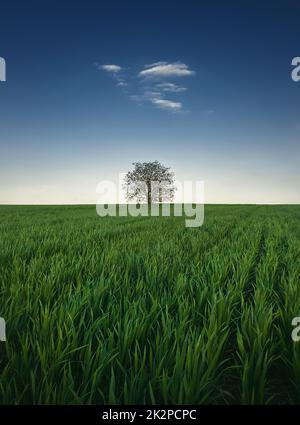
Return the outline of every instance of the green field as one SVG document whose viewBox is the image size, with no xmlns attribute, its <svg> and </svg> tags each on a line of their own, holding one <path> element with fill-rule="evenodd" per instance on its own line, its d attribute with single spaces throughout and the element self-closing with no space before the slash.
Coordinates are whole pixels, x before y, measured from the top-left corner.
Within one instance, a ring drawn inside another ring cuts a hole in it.
<svg viewBox="0 0 300 425">
<path fill-rule="evenodd" d="M 0 342 L 0 403 L 10 404 L 197 403 L 237 404 L 300 403 L 300 344 L 291 340 L 292 318 L 300 315 L 300 206 L 205 206 L 205 224 L 199 228 L 185 228 L 183 218 L 168 217 L 114 218 L 98 218 L 94 206 L 0 206 L 0 288 L 1 294 L 0 315 L 7 321 L 7 342 Z"/>
</svg>

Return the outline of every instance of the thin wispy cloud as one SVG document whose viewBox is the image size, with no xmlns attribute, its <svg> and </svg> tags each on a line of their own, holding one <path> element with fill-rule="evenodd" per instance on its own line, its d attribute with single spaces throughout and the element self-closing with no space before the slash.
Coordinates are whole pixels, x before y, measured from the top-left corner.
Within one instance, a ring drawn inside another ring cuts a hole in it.
<svg viewBox="0 0 300 425">
<path fill-rule="evenodd" d="M 165 92 L 178 93 L 183 92 L 187 90 L 187 88 L 182 86 L 179 86 L 173 83 L 161 83 L 156 85 L 159 89 Z"/>
<path fill-rule="evenodd" d="M 131 68 L 125 68 L 116 64 L 107 64 L 97 65 L 99 70 L 103 71 L 112 76 L 116 80 L 118 88 L 128 86 L 127 80 L 130 79 L 130 89 L 127 89 L 126 92 L 130 99 L 141 104 L 146 103 L 150 104 L 156 108 L 172 112 L 184 112 L 183 103 L 177 97 L 188 90 L 183 85 L 175 84 L 173 80 L 178 77 L 188 77 L 194 75 L 195 71 L 191 70 L 188 65 L 179 61 L 175 62 L 158 61 L 149 65 L 145 65 L 143 69 L 137 72 L 129 72 Z M 170 95 L 174 95 L 175 99 L 169 99 Z"/>
<path fill-rule="evenodd" d="M 194 71 L 189 69 L 189 68 L 186 64 L 179 62 L 172 63 L 164 62 L 157 62 L 150 65 L 146 65 L 144 69 L 137 74 L 141 77 L 153 78 L 170 77 L 181 77 L 194 75 L 195 73 Z"/>
<path fill-rule="evenodd" d="M 118 87 L 126 87 L 127 83 L 123 75 L 124 68 L 118 65 L 114 64 L 101 64 L 103 65 L 96 64 L 97 68 L 100 70 L 104 71 L 110 75 L 114 78 Z"/>
<path fill-rule="evenodd" d="M 153 101 L 151 100 L 155 98 L 157 99 L 162 97 L 162 93 L 160 91 L 142 90 L 142 92 L 138 94 L 130 95 L 131 100 L 138 101 L 136 102 L 140 102 Z"/>
<path fill-rule="evenodd" d="M 140 104 L 147 102 L 153 105 L 155 108 L 162 109 L 173 112 L 179 112 L 183 110 L 183 106 L 181 102 L 168 99 L 165 98 L 163 93 L 159 91 L 154 91 L 148 90 L 138 94 L 132 95 L 130 96 L 131 100 L 138 102 Z"/>
<path fill-rule="evenodd" d="M 165 99 L 158 98 L 155 98 L 151 99 L 151 101 L 155 106 L 161 109 L 163 109 L 174 112 L 178 112 L 182 110 L 182 104 L 181 102 L 173 101 Z"/>
<path fill-rule="evenodd" d="M 112 73 L 117 73 L 121 71 L 122 69 L 122 67 L 118 65 L 110 64 L 104 64 L 102 65 L 98 65 L 98 68 L 107 72 Z"/>
<path fill-rule="evenodd" d="M 207 109 L 203 111 L 204 115 L 207 116 L 211 116 L 216 114 L 216 111 L 212 109 Z"/>
</svg>

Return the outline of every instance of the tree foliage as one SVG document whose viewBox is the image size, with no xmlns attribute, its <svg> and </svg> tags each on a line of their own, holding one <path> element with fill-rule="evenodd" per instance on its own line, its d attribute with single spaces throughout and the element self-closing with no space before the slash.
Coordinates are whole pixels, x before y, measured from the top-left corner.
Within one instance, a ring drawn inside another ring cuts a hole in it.
<svg viewBox="0 0 300 425">
<path fill-rule="evenodd" d="M 147 202 L 149 204 L 154 203 L 171 202 L 174 197 L 175 188 L 174 183 L 174 174 L 169 167 L 166 167 L 156 160 L 152 162 L 134 162 L 133 165 L 134 166 L 133 170 L 128 172 L 125 177 L 125 181 L 126 195 L 128 200 L 134 200 L 139 203 Z"/>
</svg>

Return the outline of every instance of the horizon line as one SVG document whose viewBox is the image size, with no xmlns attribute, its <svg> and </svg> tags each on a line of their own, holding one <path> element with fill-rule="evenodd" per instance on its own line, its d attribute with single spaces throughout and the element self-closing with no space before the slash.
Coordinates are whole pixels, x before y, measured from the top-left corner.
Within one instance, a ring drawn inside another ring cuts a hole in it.
<svg viewBox="0 0 300 425">
<path fill-rule="evenodd" d="M 199 205 L 229 205 L 262 206 L 300 206 L 300 203 L 225 203 L 218 202 L 214 203 L 204 203 Z M 0 203 L 0 207 L 3 206 L 37 206 L 35 207 L 42 206 L 95 206 L 100 204 L 94 203 L 60 203 L 54 204 L 56 203 L 43 204 L 45 203 L 39 204 L 26 204 L 21 203 L 11 204 L 4 204 Z M 195 202 L 188 203 L 160 203 L 162 205 L 175 205 L 194 204 L 198 205 L 200 204 Z M 104 203 L 100 205 L 134 205 L 135 203 L 130 204 Z M 158 203 L 154 203 L 150 205 L 155 205 L 160 204 Z M 148 205 L 145 202 L 144 205 Z"/>
</svg>

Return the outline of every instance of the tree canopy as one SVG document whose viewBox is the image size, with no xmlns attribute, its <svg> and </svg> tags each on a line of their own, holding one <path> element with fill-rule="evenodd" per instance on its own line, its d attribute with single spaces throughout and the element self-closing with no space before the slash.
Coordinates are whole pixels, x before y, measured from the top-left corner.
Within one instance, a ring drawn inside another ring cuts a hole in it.
<svg viewBox="0 0 300 425">
<path fill-rule="evenodd" d="M 151 162 L 134 162 L 133 165 L 134 166 L 133 170 L 128 172 L 125 177 L 125 181 L 126 195 L 128 200 L 134 200 L 138 203 L 146 202 L 149 204 L 154 203 L 171 202 L 174 197 L 175 188 L 174 183 L 174 174 L 170 169 L 170 167 L 166 167 L 158 161 Z"/>
</svg>

